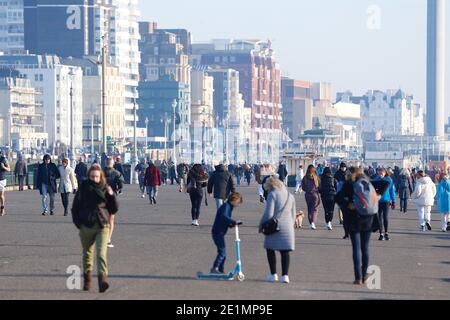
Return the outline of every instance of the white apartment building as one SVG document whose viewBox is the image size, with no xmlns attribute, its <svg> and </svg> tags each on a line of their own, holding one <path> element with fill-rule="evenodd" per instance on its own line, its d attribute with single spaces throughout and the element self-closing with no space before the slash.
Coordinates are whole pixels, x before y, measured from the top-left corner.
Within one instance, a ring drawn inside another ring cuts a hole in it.
<svg viewBox="0 0 450 320">
<path fill-rule="evenodd" d="M 24 53 L 24 29 L 23 0 L 2 0 L 0 3 L 0 52 L 3 52 L 7 54 L 20 53 Z"/>
<path fill-rule="evenodd" d="M 48 133 L 49 145 L 49 149 L 55 153 L 66 152 L 71 143 L 71 135 L 73 132 L 73 148 L 82 148 L 83 102 L 83 72 L 81 68 L 73 66 L 63 65 L 59 57 L 55 56 L 27 55 L 9 55 L 7 56 L 0 56 L 0 66 L 5 66 L 20 72 L 20 76 L 29 80 L 38 93 L 37 104 L 41 106 L 44 117 L 44 131 Z"/>
</svg>

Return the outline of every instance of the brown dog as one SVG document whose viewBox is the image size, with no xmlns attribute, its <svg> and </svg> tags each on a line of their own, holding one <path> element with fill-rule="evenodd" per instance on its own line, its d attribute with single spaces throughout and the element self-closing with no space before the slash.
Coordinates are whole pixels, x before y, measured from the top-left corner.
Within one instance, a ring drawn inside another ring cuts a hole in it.
<svg viewBox="0 0 450 320">
<path fill-rule="evenodd" d="M 303 211 L 299 211 L 296 216 L 295 223 L 295 228 L 298 229 L 302 229 L 303 220 L 305 216 L 304 212 Z"/>
</svg>

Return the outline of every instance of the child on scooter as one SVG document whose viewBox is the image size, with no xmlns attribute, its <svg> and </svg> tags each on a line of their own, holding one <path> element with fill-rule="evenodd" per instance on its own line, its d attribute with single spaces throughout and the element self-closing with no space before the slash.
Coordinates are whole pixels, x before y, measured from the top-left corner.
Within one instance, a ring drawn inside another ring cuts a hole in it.
<svg viewBox="0 0 450 320">
<path fill-rule="evenodd" d="M 212 230 L 212 237 L 214 242 L 217 247 L 218 255 L 214 262 L 213 266 L 211 270 L 211 274 L 224 274 L 224 268 L 226 257 L 226 251 L 225 236 L 229 228 L 233 228 L 237 225 L 243 224 L 239 221 L 232 220 L 232 214 L 234 209 L 238 207 L 243 201 L 241 194 L 237 193 L 232 193 L 228 198 L 228 200 L 218 209 L 215 220 Z"/>
</svg>

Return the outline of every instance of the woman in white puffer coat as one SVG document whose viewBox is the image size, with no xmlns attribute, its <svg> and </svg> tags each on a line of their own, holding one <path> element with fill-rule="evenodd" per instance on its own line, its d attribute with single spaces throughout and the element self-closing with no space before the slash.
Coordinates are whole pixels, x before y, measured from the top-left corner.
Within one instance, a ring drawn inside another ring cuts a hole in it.
<svg viewBox="0 0 450 320">
<path fill-rule="evenodd" d="M 431 225 L 431 209 L 434 204 L 437 191 L 434 183 L 431 178 L 426 175 L 424 171 L 419 171 L 416 176 L 416 185 L 412 197 L 417 206 L 420 225 L 421 230 L 425 232 L 427 228 L 430 232 L 432 230 Z"/>
</svg>

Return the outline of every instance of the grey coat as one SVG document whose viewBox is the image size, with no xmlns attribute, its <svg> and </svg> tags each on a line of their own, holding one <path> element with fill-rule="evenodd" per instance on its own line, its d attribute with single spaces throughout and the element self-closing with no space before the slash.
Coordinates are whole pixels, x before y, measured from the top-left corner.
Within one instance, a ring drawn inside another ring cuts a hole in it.
<svg viewBox="0 0 450 320">
<path fill-rule="evenodd" d="M 275 189 L 269 193 L 264 214 L 260 222 L 259 229 L 261 233 L 263 223 L 271 219 L 274 215 L 278 215 L 279 219 L 278 223 L 280 230 L 279 232 L 265 237 L 264 248 L 279 251 L 283 250 L 290 251 L 295 251 L 295 231 L 294 227 L 296 215 L 296 207 L 295 198 L 291 195 L 287 201 L 289 193 L 286 187 L 283 185 L 281 189 Z M 285 206 L 283 212 L 279 213 L 283 208 Z"/>
</svg>

